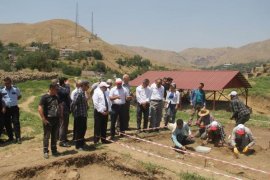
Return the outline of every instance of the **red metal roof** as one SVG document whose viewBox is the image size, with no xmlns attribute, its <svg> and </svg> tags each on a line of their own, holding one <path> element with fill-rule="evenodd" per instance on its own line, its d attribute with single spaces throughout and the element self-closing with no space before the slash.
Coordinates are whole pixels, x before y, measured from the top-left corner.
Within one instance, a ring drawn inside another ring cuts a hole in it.
<svg viewBox="0 0 270 180">
<path fill-rule="evenodd" d="M 156 79 L 165 77 L 169 77 L 173 78 L 173 82 L 176 83 L 178 89 L 193 89 L 198 87 L 201 82 L 205 84 L 204 89 L 204 90 L 215 91 L 231 88 L 251 88 L 251 85 L 249 83 L 242 74 L 238 71 L 148 71 L 130 82 L 131 87 L 132 86 L 137 86 L 141 84 L 144 79 L 148 78 L 152 84 Z"/>
</svg>

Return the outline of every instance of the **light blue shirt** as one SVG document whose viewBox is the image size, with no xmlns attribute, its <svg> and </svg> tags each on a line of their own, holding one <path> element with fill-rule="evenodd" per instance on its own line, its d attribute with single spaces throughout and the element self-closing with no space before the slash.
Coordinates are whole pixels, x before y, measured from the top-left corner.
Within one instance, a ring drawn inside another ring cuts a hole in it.
<svg viewBox="0 0 270 180">
<path fill-rule="evenodd" d="M 17 106 L 18 104 L 18 97 L 21 96 L 20 90 L 16 87 L 12 86 L 10 90 L 8 90 L 5 86 L 2 90 L 3 99 L 7 107 Z"/>
<path fill-rule="evenodd" d="M 171 136 L 173 142 L 177 148 L 178 146 L 180 149 L 183 145 L 177 140 L 177 137 L 181 139 L 190 135 L 191 135 L 191 132 L 187 123 L 184 122 L 182 129 L 180 129 L 176 127 L 176 128 L 172 134 L 172 138 Z"/>
</svg>

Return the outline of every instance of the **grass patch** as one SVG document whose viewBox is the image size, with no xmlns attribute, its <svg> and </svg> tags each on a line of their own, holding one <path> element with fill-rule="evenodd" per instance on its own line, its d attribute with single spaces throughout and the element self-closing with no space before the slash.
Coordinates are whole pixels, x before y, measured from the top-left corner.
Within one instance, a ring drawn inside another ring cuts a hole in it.
<svg viewBox="0 0 270 180">
<path fill-rule="evenodd" d="M 180 173 L 179 176 L 180 180 L 211 180 L 208 178 L 206 178 L 195 173 L 192 173 L 186 172 L 184 173 Z"/>
<path fill-rule="evenodd" d="M 251 82 L 252 87 L 249 92 L 251 96 L 252 95 L 255 96 L 268 97 L 269 99 L 270 95 L 270 77 L 255 77 L 257 78 L 253 78 L 249 79 L 250 84 Z"/>
<path fill-rule="evenodd" d="M 154 164 L 150 162 L 143 162 L 141 161 L 139 162 L 142 167 L 149 173 L 153 175 L 162 172 L 160 171 L 164 169 L 164 168 L 158 165 Z"/>
<path fill-rule="evenodd" d="M 20 89 L 22 95 L 22 99 L 20 100 L 21 102 L 26 100 L 28 97 L 33 96 L 39 96 L 43 93 L 45 94 L 47 92 L 49 84 L 52 81 L 48 80 L 32 80 L 30 81 L 22 82 L 15 85 Z"/>
<path fill-rule="evenodd" d="M 38 134 L 39 134 L 43 131 L 42 127 L 42 123 L 41 119 L 37 116 L 27 112 L 21 111 L 20 113 L 20 117 L 21 127 L 23 128 L 30 127 L 21 133 L 25 134 L 23 135 L 26 136 L 32 136 Z"/>
</svg>

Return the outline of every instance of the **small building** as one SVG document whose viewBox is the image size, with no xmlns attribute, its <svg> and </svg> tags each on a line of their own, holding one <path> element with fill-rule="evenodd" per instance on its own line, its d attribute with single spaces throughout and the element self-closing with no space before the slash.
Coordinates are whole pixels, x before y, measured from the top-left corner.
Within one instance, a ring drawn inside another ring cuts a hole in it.
<svg viewBox="0 0 270 180">
<path fill-rule="evenodd" d="M 64 49 L 60 49 L 59 54 L 60 52 L 60 57 L 67 57 L 71 55 L 71 54 L 75 52 L 75 50 L 74 49 L 62 48 Z"/>
<path fill-rule="evenodd" d="M 27 52 L 34 52 L 39 51 L 39 47 L 33 46 L 34 47 L 29 46 L 25 48 L 24 51 Z"/>
</svg>

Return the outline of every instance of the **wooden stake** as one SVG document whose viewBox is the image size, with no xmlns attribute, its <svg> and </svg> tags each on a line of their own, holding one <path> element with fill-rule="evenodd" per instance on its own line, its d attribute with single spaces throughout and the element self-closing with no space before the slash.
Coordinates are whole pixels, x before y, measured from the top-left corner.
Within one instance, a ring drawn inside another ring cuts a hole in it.
<svg viewBox="0 0 270 180">
<path fill-rule="evenodd" d="M 207 165 L 207 159 L 205 159 L 204 167 L 208 166 Z"/>
</svg>

